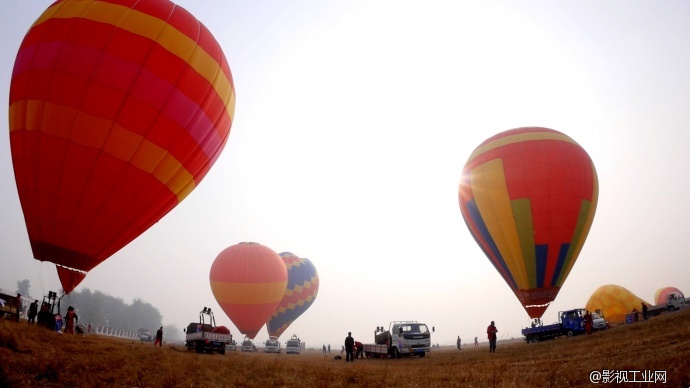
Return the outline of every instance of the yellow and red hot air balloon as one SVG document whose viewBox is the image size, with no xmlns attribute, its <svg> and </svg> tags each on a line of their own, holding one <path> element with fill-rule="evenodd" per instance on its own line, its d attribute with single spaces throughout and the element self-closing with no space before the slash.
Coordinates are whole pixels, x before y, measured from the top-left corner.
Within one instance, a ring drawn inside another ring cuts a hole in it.
<svg viewBox="0 0 690 388">
<path fill-rule="evenodd" d="M 592 224 L 598 197 L 598 183 L 595 167 L 586 151 L 567 135 L 548 128 L 529 127 L 509 130 L 498 134 L 481 143 L 469 157 L 463 169 L 458 195 L 461 212 L 470 232 L 487 257 L 513 291 L 531 318 L 540 318 L 548 306 L 555 298 L 578 257 Z"/>
<path fill-rule="evenodd" d="M 235 94 L 231 73 L 222 49 L 209 31 L 193 15 L 168 0 L 62 0 L 53 3 L 30 28 L 18 50 L 11 81 L 9 104 L 9 124 L 12 158 L 18 192 L 34 257 L 39 260 L 55 263 L 65 292 L 70 292 L 89 271 L 133 240 L 169 212 L 201 182 L 225 146 L 234 116 Z"/>
<path fill-rule="evenodd" d="M 282 299 L 286 289 L 288 278 L 287 269 L 280 256 L 269 248 L 257 243 L 247 242 L 234 245 L 222 251 L 213 262 L 210 272 L 210 284 L 213 294 L 220 306 L 241 333 L 253 339 L 262 327 L 274 312 Z"/>
<path fill-rule="evenodd" d="M 643 302 L 649 306 L 649 303 L 638 297 L 624 287 L 609 284 L 601 286 L 594 291 L 586 304 L 586 308 L 591 311 L 595 311 L 600 310 L 606 320 L 610 323 L 624 323 L 626 319 L 626 315 L 634 310 L 641 312 Z"/>
<path fill-rule="evenodd" d="M 270 337 L 280 337 L 285 330 L 313 304 L 318 293 L 319 285 L 319 278 L 317 270 L 311 261 L 305 258 L 300 258 L 289 252 L 283 252 L 279 254 L 286 266 L 288 273 L 288 283 L 283 297 L 276 310 L 266 324 L 267 330 Z"/>
<path fill-rule="evenodd" d="M 684 294 L 677 288 L 673 287 L 663 287 L 665 288 L 658 289 L 655 293 L 654 299 L 656 305 L 664 305 L 668 303 L 668 295 L 672 293 L 676 293 L 680 295 L 681 298 L 684 298 Z"/>
</svg>

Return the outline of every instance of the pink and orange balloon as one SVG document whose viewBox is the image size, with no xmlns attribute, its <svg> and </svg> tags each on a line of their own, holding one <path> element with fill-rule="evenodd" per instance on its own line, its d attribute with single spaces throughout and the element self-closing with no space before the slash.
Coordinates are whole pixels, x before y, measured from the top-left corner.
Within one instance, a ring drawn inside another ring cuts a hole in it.
<svg viewBox="0 0 690 388">
<path fill-rule="evenodd" d="M 215 298 L 220 306 L 241 333 L 253 339 L 262 327 L 273 314 L 281 301 L 286 290 L 288 279 L 287 269 L 280 256 L 269 248 L 257 243 L 249 242 L 243 242 L 225 249 L 217 257 L 213 263 L 210 272 L 210 285 Z"/>
<path fill-rule="evenodd" d="M 197 187 L 219 156 L 227 141 L 234 115 L 235 91 L 229 66 L 221 48 L 210 32 L 193 15 L 169 0 L 60 0 L 53 2 L 29 29 L 16 55 L 9 96 L 9 129 L 13 165 L 18 192 L 34 257 L 39 260 L 56 263 L 64 291 L 69 292 L 95 267 L 140 235 L 170 211 Z"/>
</svg>

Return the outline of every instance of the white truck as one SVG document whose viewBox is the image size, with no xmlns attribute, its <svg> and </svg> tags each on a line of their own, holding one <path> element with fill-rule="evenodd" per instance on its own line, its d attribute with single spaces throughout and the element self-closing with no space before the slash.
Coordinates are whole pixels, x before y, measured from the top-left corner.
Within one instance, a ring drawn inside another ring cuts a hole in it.
<svg viewBox="0 0 690 388">
<path fill-rule="evenodd" d="M 185 345 L 189 351 L 193 350 L 199 353 L 211 353 L 216 352 L 221 354 L 225 354 L 226 346 L 232 342 L 232 336 L 227 328 L 223 327 L 216 327 L 214 318 L 211 309 L 205 307 L 199 314 L 199 323 L 193 322 L 189 324 L 187 328 L 183 330 L 186 334 L 185 341 Z M 205 322 L 206 315 L 208 318 L 208 323 Z"/>
<path fill-rule="evenodd" d="M 685 298 L 680 294 L 676 292 L 672 292 L 667 294 L 666 303 L 662 303 L 658 305 L 649 307 L 648 310 L 648 316 L 655 316 L 667 311 L 671 312 L 679 310 L 685 305 Z"/>
<path fill-rule="evenodd" d="M 376 328 L 375 335 L 375 344 L 363 344 L 363 350 L 366 357 L 386 357 L 399 358 L 403 356 L 417 355 L 422 358 L 431 351 L 431 332 L 426 324 L 415 321 L 392 321 L 389 325 L 389 329 L 386 331 L 383 326 Z M 433 327 L 431 331 L 436 331 Z"/>
<path fill-rule="evenodd" d="M 280 342 L 279 342 L 277 337 L 271 336 L 266 342 L 265 341 L 264 352 L 269 353 L 276 353 L 280 354 L 282 350 Z"/>
<path fill-rule="evenodd" d="M 244 352 L 253 352 L 257 349 L 256 348 L 251 340 L 246 335 L 241 346 L 241 351 Z"/>
<path fill-rule="evenodd" d="M 297 335 L 293 334 L 291 338 L 286 342 L 286 354 L 300 354 L 301 348 L 301 341 Z"/>
</svg>

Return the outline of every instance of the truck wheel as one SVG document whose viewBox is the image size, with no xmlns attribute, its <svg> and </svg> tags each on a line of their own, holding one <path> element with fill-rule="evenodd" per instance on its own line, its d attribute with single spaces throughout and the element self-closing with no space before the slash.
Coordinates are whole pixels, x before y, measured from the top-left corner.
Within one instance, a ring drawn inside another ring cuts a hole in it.
<svg viewBox="0 0 690 388">
<path fill-rule="evenodd" d="M 574 333 L 573 330 L 568 330 L 567 332 L 567 336 L 569 337 L 573 337 Z"/>
<path fill-rule="evenodd" d="M 531 340 L 532 343 L 538 343 L 540 341 L 540 337 L 537 335 L 536 335 L 532 337 Z"/>
<path fill-rule="evenodd" d="M 420 359 L 421 358 L 425 357 L 426 353 L 427 352 L 423 352 L 419 354 Z"/>
<path fill-rule="evenodd" d="M 195 347 L 196 353 L 203 353 L 203 345 L 202 347 L 201 343 L 196 343 Z"/>
<path fill-rule="evenodd" d="M 396 346 L 391 349 L 391 357 L 394 359 L 398 359 L 400 358 L 400 354 Z"/>
<path fill-rule="evenodd" d="M 219 353 L 222 355 L 225 355 L 226 350 L 224 346 L 220 349 Z"/>
</svg>

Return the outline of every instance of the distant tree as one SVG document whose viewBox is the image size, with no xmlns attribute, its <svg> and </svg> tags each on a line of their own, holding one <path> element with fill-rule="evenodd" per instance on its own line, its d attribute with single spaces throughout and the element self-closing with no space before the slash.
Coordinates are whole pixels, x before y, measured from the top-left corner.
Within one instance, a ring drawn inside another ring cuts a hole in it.
<svg viewBox="0 0 690 388">
<path fill-rule="evenodd" d="M 145 329 L 154 333 L 162 324 L 162 317 L 157 308 L 139 298 L 135 299 L 131 305 L 126 304 L 122 299 L 111 296 L 99 291 L 91 292 L 88 288 L 78 292 L 73 292 L 63 299 L 61 308 L 64 312 L 69 304 L 77 310 L 80 322 L 91 323 L 95 326 L 101 326 L 125 330 L 131 332 L 136 332 L 140 329 Z"/>
<path fill-rule="evenodd" d="M 25 297 L 29 297 L 31 295 L 29 294 L 30 288 L 30 282 L 27 278 L 23 280 L 17 282 L 17 291 L 15 291 Z"/>
<path fill-rule="evenodd" d="M 180 341 L 184 340 L 184 334 L 181 329 L 174 325 L 165 325 L 163 331 L 164 329 L 164 340 L 168 342 L 175 341 Z"/>
</svg>

